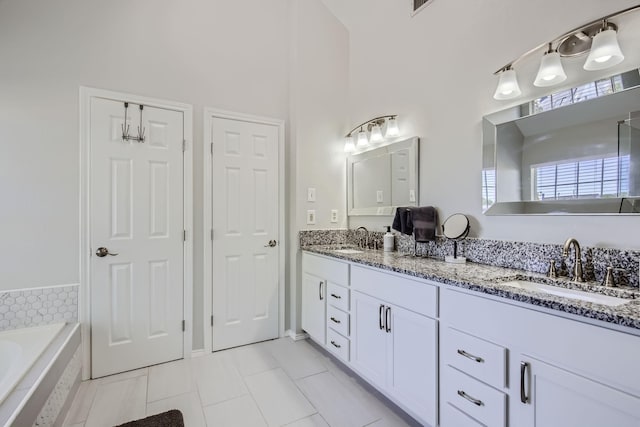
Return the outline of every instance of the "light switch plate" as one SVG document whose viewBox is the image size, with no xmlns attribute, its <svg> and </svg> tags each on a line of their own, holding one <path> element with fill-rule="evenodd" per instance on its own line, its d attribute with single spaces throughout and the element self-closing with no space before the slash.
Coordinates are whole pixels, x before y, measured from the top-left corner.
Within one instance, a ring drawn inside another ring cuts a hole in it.
<svg viewBox="0 0 640 427">
<path fill-rule="evenodd" d="M 315 210 L 307 210 L 307 223 L 308 225 L 312 225 L 316 223 L 316 214 Z"/>
<path fill-rule="evenodd" d="M 312 187 L 309 187 L 307 190 L 307 201 L 310 202 L 315 202 L 316 200 L 316 189 Z"/>
<path fill-rule="evenodd" d="M 416 202 L 415 191 L 415 190 L 411 189 L 413 190 L 409 190 L 409 201 L 412 202 Z"/>
<path fill-rule="evenodd" d="M 377 190 L 376 193 L 376 199 L 377 203 L 382 203 L 384 201 L 383 196 L 383 191 L 381 190 Z"/>
<path fill-rule="evenodd" d="M 338 221 L 338 210 L 336 209 L 332 209 L 331 211 L 331 215 L 330 222 L 333 223 L 337 223 Z"/>
</svg>

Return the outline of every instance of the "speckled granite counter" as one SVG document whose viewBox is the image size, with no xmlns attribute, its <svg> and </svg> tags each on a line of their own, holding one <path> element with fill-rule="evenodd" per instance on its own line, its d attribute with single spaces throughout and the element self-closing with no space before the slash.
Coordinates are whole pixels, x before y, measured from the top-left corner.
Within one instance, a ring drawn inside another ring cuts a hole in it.
<svg viewBox="0 0 640 427">
<path fill-rule="evenodd" d="M 409 256 L 396 252 L 386 253 L 379 250 L 365 250 L 361 253 L 347 254 L 334 252 L 339 247 L 322 245 L 302 246 L 302 250 L 377 268 L 435 281 L 446 285 L 450 285 L 529 304 L 604 322 L 634 329 L 631 333 L 640 334 L 640 292 L 635 288 L 606 288 L 594 282 L 574 285 L 568 278 L 548 279 L 543 274 L 473 263 L 461 264 L 450 264 L 434 259 Z M 633 300 L 625 304 L 614 307 L 520 289 L 501 284 L 511 280 L 526 280 L 544 283 L 550 283 L 567 288 L 593 292 Z"/>
</svg>

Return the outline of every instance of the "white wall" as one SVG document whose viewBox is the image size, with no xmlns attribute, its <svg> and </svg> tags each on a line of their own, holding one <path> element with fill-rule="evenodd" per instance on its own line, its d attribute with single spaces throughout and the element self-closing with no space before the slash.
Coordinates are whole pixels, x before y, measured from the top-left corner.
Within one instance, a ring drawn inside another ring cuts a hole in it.
<svg viewBox="0 0 640 427">
<path fill-rule="evenodd" d="M 293 172 L 289 179 L 290 188 L 289 269 L 290 284 L 287 303 L 290 308 L 287 318 L 289 327 L 294 331 L 299 331 L 300 307 L 300 254 L 298 250 L 298 231 L 304 229 L 345 228 L 347 223 L 346 212 L 346 158 L 343 151 L 343 130 L 347 120 L 349 37 L 346 29 L 319 0 L 291 0 L 291 63 L 290 108 L 291 116 L 290 143 L 293 148 L 289 154 Z M 306 225 L 306 212 L 311 209 L 316 211 L 316 221 L 315 225 Z M 309 187 L 316 188 L 316 202 L 307 202 L 307 191 Z M 338 223 L 330 223 L 331 209 L 338 209 Z"/>
<path fill-rule="evenodd" d="M 202 345 L 202 138 L 202 115 L 204 106 L 284 119 L 288 118 L 288 0 L 180 0 L 115 0 L 109 1 L 87 0 L 52 1 L 42 0 L 5 0 L 0 3 L 0 185 L 0 290 L 79 282 L 79 161 L 78 110 L 79 86 L 90 86 L 194 104 L 195 260 L 195 348 Z"/>
<path fill-rule="evenodd" d="M 640 230 L 637 217 L 592 216 L 570 217 L 549 216 L 515 217 L 483 216 L 481 210 L 481 119 L 483 115 L 514 105 L 537 94 L 531 83 L 539 63 L 536 57 L 518 67 L 523 98 L 509 103 L 495 101 L 492 97 L 497 80 L 493 72 L 526 51 L 584 23 L 636 4 L 633 0 L 600 1 L 596 0 L 539 1 L 535 2 L 495 0 L 470 1 L 462 0 L 435 0 L 414 18 L 409 18 L 409 1 L 369 0 L 323 0 L 348 26 L 350 37 L 350 120 L 356 124 L 377 115 L 397 113 L 404 134 L 421 136 L 421 205 L 437 205 L 443 218 L 454 212 L 463 212 L 473 216 L 477 225 L 474 235 L 488 238 L 557 243 L 572 235 L 584 244 L 624 248 L 640 248 Z M 616 69 L 621 71 L 640 64 L 638 25 L 620 26 L 619 35 L 627 60 Z M 574 77 L 582 58 L 567 65 L 567 72 Z M 598 76 L 593 74 L 568 79 L 567 85 Z"/>
</svg>

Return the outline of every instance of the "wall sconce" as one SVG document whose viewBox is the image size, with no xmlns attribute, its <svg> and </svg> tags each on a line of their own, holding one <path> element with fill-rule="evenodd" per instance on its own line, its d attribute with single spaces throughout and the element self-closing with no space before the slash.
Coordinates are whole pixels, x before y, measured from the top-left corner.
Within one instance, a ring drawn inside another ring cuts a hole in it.
<svg viewBox="0 0 640 427">
<path fill-rule="evenodd" d="M 397 122 L 397 115 L 385 115 L 367 121 L 357 126 L 348 133 L 345 138 L 344 152 L 349 153 L 353 152 L 357 149 L 363 149 L 367 147 L 371 144 L 377 144 L 382 142 L 387 138 L 398 136 L 400 132 Z M 355 145 L 353 135 L 357 130 L 357 139 Z M 385 135 L 382 134 L 382 126 L 385 125 Z M 367 134 L 369 131 L 369 137 Z"/>
<path fill-rule="evenodd" d="M 514 68 L 515 64 L 546 47 L 537 75 L 533 84 L 538 87 L 546 87 L 558 84 L 566 80 L 567 76 L 562 65 L 561 58 L 566 57 L 575 57 L 590 52 L 583 66 L 586 71 L 602 70 L 616 65 L 625 60 L 617 40 L 617 26 L 609 21 L 609 19 L 640 9 L 640 4 L 614 13 L 572 30 L 549 42 L 532 49 L 493 73 L 499 76 L 498 86 L 494 94 L 494 99 L 501 100 L 517 98 L 521 93 Z M 555 45 L 556 49 L 551 48 Z"/>
</svg>

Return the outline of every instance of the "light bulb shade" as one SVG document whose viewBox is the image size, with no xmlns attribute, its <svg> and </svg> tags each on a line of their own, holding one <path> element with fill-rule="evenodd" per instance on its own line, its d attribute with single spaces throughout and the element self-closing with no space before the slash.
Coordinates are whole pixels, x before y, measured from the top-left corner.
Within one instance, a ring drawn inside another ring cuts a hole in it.
<svg viewBox="0 0 640 427">
<path fill-rule="evenodd" d="M 498 85 L 494 94 L 494 99 L 499 100 L 503 100 L 512 99 L 517 97 L 521 95 L 521 91 L 519 87 L 515 70 L 511 69 L 508 69 L 500 73 Z"/>
<path fill-rule="evenodd" d="M 363 148 L 368 146 L 369 145 L 366 132 L 364 130 L 360 130 L 358 133 L 357 140 L 357 148 Z"/>
<path fill-rule="evenodd" d="M 346 138 L 345 136 L 344 152 L 347 153 L 351 153 L 355 151 L 355 146 L 354 141 L 352 136 L 347 136 Z"/>
<path fill-rule="evenodd" d="M 539 69 L 535 80 L 534 85 L 538 87 L 546 87 L 558 84 L 564 81 L 567 77 L 562 65 L 559 53 L 557 52 L 549 52 L 544 55 L 541 61 Z"/>
<path fill-rule="evenodd" d="M 624 58 L 618 43 L 616 30 L 612 29 L 608 29 L 598 33 L 593 39 L 591 49 L 583 68 L 588 71 L 601 70 L 614 66 L 622 62 Z"/>
<path fill-rule="evenodd" d="M 388 137 L 393 137 L 398 136 L 400 132 L 399 129 L 396 117 L 392 117 L 387 120 L 385 136 Z"/>
<path fill-rule="evenodd" d="M 370 142 L 373 143 L 377 143 L 382 142 L 384 138 L 383 137 L 380 126 L 376 123 L 371 127 Z"/>
</svg>

